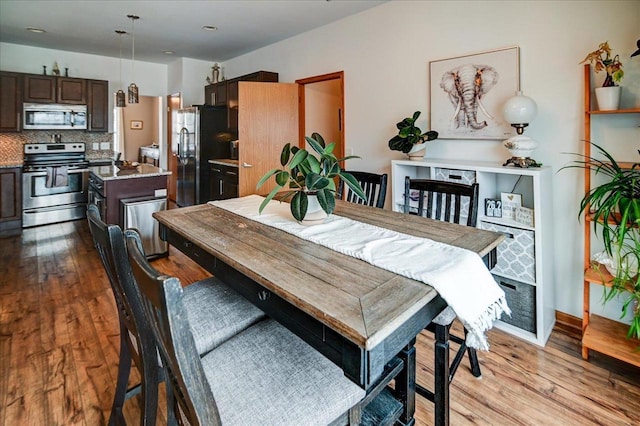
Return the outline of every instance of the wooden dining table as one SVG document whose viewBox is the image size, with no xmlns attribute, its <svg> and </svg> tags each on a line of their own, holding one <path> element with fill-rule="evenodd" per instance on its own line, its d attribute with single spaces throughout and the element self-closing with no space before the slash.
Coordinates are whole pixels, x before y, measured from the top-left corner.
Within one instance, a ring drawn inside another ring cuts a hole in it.
<svg viewBox="0 0 640 426">
<path fill-rule="evenodd" d="M 414 425 L 416 378 L 415 342 L 417 335 L 448 305 L 431 286 L 380 268 L 365 262 L 209 204 L 193 206 L 153 213 L 160 225 L 160 237 L 181 251 L 211 273 L 227 283 L 270 316 L 288 328 L 340 367 L 346 376 L 367 391 L 366 403 L 396 414 L 398 424 Z M 476 252 L 490 265 L 495 261 L 496 247 L 505 238 L 501 234 L 473 228 L 346 202 L 337 200 L 334 214 L 387 229 L 448 244 Z M 435 387 L 435 425 L 449 424 L 449 347 L 445 333 L 436 333 Z M 386 385 L 395 379 L 393 390 Z"/>
</svg>

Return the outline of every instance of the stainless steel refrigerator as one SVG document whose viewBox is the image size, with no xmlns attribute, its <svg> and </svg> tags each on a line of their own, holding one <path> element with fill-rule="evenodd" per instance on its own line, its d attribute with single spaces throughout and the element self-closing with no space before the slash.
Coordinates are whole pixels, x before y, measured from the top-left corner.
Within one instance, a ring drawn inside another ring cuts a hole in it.
<svg viewBox="0 0 640 426">
<path fill-rule="evenodd" d="M 207 202 L 210 198 L 210 167 L 208 161 L 212 159 L 231 158 L 230 141 L 237 139 L 237 134 L 228 131 L 227 108 L 202 105 L 180 109 L 177 113 L 175 132 L 173 132 L 172 149 L 173 153 L 177 158 L 178 170 L 177 177 L 176 202 L 179 207 L 184 207 Z"/>
</svg>

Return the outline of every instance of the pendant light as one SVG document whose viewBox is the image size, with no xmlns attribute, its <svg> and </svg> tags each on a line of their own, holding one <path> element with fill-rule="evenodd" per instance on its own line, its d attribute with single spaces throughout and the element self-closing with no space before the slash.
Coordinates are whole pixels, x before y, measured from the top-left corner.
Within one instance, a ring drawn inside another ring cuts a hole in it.
<svg viewBox="0 0 640 426">
<path fill-rule="evenodd" d="M 127 33 L 126 31 L 120 30 L 114 30 L 119 36 L 119 61 L 120 75 L 119 84 L 120 88 L 116 93 L 116 107 L 126 107 L 125 94 L 121 87 L 122 83 L 122 35 Z"/>
<path fill-rule="evenodd" d="M 126 15 L 132 22 L 132 32 L 131 30 L 132 38 L 132 79 L 135 80 L 134 70 L 135 56 L 135 32 L 134 27 L 135 21 L 139 19 L 139 16 L 135 15 Z M 128 103 L 132 104 L 136 104 L 139 102 L 138 87 L 133 81 L 128 88 Z"/>
</svg>

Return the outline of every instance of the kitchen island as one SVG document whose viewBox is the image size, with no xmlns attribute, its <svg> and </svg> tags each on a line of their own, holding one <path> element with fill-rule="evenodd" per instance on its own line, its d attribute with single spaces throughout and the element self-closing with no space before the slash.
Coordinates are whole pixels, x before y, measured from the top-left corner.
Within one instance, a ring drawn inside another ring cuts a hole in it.
<svg viewBox="0 0 640 426">
<path fill-rule="evenodd" d="M 121 168 L 113 165 L 89 167 L 89 203 L 96 204 L 100 210 L 102 220 L 110 224 L 123 224 L 121 206 L 121 200 L 141 197 L 152 198 L 166 198 L 168 176 L 172 173 L 149 164 L 141 164 L 136 167 L 130 168 Z"/>
<path fill-rule="evenodd" d="M 166 245 L 158 239 L 157 230 L 157 223 L 151 216 L 153 212 L 166 209 L 167 190 L 168 176 L 172 173 L 149 164 L 140 164 L 135 167 L 120 167 L 114 165 L 89 167 L 89 204 L 94 204 L 98 207 L 102 220 L 109 224 L 117 224 L 122 228 L 136 228 L 141 234 L 147 255 L 151 257 L 166 254 Z"/>
</svg>

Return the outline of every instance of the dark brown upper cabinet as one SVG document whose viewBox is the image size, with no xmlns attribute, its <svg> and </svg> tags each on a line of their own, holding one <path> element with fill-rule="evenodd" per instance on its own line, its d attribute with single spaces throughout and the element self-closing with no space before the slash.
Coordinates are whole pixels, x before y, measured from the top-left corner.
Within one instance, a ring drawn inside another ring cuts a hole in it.
<svg viewBox="0 0 640 426">
<path fill-rule="evenodd" d="M 76 78 L 26 74 L 24 78 L 24 102 L 50 103 L 77 104 L 87 104 L 87 88 L 85 79 Z"/>
<path fill-rule="evenodd" d="M 23 87 L 23 74 L 0 71 L 0 132 L 20 132 L 22 129 L 22 115 L 23 95 L 22 91 Z"/>
<path fill-rule="evenodd" d="M 109 130 L 108 119 L 108 98 L 109 94 L 108 85 L 108 81 L 100 80 L 87 80 L 87 109 L 88 117 L 87 122 L 88 124 L 87 131 L 94 132 L 105 132 Z"/>
</svg>

